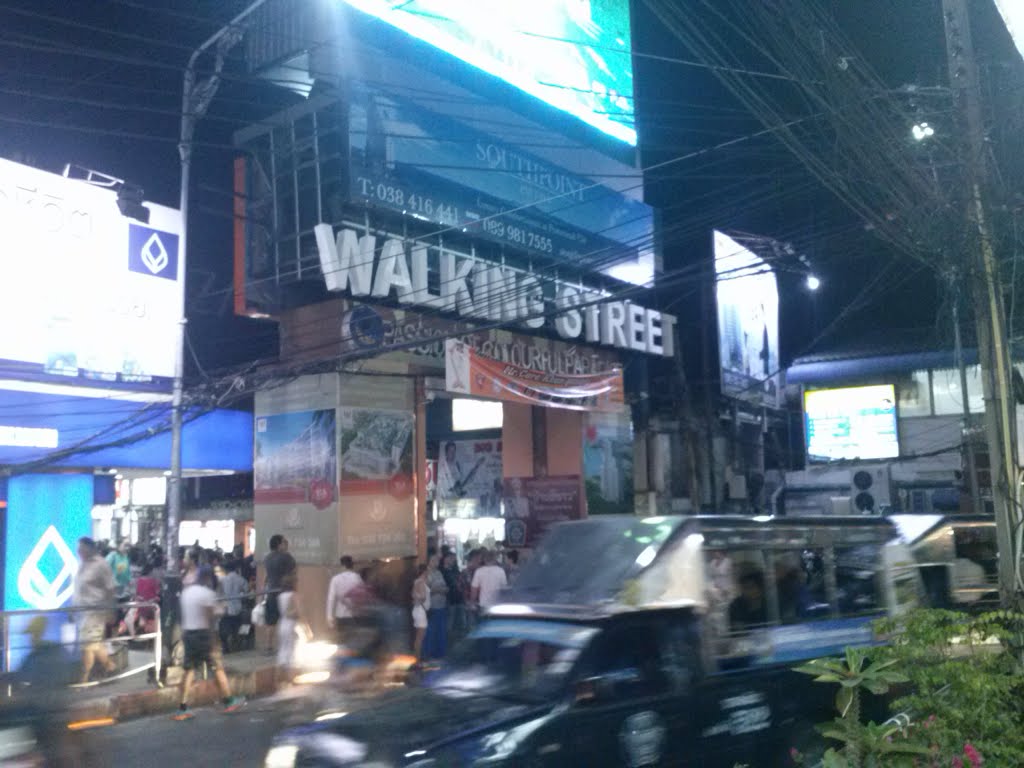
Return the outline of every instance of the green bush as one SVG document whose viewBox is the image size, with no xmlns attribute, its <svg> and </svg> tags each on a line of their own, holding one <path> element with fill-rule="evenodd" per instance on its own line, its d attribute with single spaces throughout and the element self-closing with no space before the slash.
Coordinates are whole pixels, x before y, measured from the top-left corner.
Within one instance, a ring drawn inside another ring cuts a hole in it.
<svg viewBox="0 0 1024 768">
<path fill-rule="evenodd" d="M 909 711 L 917 725 L 918 737 L 925 740 L 943 755 L 961 755 L 965 744 L 973 745 L 994 766 L 1024 765 L 1024 690 L 1020 649 L 1024 615 L 1005 611 L 998 611 L 975 616 L 940 610 L 920 610 L 898 620 L 886 619 L 875 627 L 889 638 L 889 644 L 876 650 L 872 657 L 880 661 L 891 661 L 908 677 L 909 685 L 892 703 L 893 713 Z"/>
</svg>

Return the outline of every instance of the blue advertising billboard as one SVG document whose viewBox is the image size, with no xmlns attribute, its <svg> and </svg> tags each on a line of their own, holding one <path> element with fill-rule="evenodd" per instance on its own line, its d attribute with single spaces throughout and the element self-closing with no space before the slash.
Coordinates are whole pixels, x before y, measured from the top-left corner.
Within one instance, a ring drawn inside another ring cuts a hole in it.
<svg viewBox="0 0 1024 768">
<path fill-rule="evenodd" d="M 636 261 L 640 252 L 653 252 L 654 212 L 649 206 L 611 187 L 566 171 L 535 155 L 460 122 L 417 105 L 408 99 L 354 86 L 349 108 L 351 197 L 445 226 L 460 226 L 491 241 L 553 259 L 585 266 L 594 262 L 604 268 L 619 262 Z"/>
<path fill-rule="evenodd" d="M 93 475 L 58 474 L 15 475 L 8 480 L 4 559 L 4 610 L 27 610 L 49 611 L 65 607 L 71 602 L 78 565 L 76 546 L 79 537 L 90 535 L 94 488 Z M 24 630 L 32 615 L 18 616 L 11 623 L 11 668 L 17 668 L 30 646 Z M 45 638 L 59 643 L 66 620 L 64 614 L 50 615 Z"/>
<path fill-rule="evenodd" d="M 543 3 L 502 0 L 345 0 L 349 5 L 522 90 L 556 108 L 574 116 L 602 132 L 633 146 L 636 142 L 630 11 L 629 0 L 547 0 Z"/>
</svg>

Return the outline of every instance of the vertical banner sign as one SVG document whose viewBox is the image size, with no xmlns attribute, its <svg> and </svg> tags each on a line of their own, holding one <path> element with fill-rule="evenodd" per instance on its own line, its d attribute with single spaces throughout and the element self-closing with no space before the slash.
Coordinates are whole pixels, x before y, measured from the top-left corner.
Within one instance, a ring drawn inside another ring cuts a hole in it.
<svg viewBox="0 0 1024 768">
<path fill-rule="evenodd" d="M 583 442 L 583 467 L 588 515 L 605 514 L 634 514 L 634 481 L 633 476 L 634 452 L 634 442 L 631 424 L 627 417 L 593 413 L 586 415 Z"/>
<path fill-rule="evenodd" d="M 720 364 L 721 368 L 721 389 L 724 396 L 747 402 L 757 407 L 779 408 L 779 299 L 775 274 L 766 262 L 725 234 L 715 231 L 714 240 Z"/>
<path fill-rule="evenodd" d="M 580 476 L 565 476 L 506 478 L 505 486 L 506 547 L 533 547 L 551 525 L 558 522 L 581 519 L 581 507 Z"/>
<path fill-rule="evenodd" d="M 257 505 L 271 506 L 280 513 L 280 523 L 275 532 L 284 534 L 289 540 L 292 554 L 302 564 L 323 564 L 332 560 L 335 547 L 338 491 L 337 487 L 336 414 L 332 408 L 261 416 L 256 417 L 254 471 L 254 499 Z"/>
<path fill-rule="evenodd" d="M 346 407 L 340 408 L 339 453 L 341 458 L 342 530 L 341 551 L 358 559 L 411 555 L 415 553 L 413 458 L 414 413 L 408 411 Z"/>
<path fill-rule="evenodd" d="M 8 501 L 4 563 L 4 610 L 27 610 L 49 611 L 65 607 L 71 602 L 78 565 L 76 550 L 78 538 L 90 535 L 94 482 L 92 475 L 23 475 L 11 477 L 8 482 Z M 28 649 L 28 639 L 24 633 L 24 626 L 33 617 L 25 616 L 11 622 L 12 667 L 16 667 Z M 60 641 L 64 615 L 51 615 L 45 636 L 56 643 Z"/>
</svg>

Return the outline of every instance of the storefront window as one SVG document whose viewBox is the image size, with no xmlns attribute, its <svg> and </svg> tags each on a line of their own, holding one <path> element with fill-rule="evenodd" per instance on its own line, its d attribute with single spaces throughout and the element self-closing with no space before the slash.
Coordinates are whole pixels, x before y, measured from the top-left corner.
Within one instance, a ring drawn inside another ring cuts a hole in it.
<svg viewBox="0 0 1024 768">
<path fill-rule="evenodd" d="M 963 413 L 963 402 L 960 373 L 955 367 L 946 369 L 937 369 L 933 371 L 933 391 L 935 410 L 935 415 L 958 415 Z M 968 402 L 972 413 L 979 413 L 984 411 L 984 402 L 980 366 L 967 367 Z"/>
<path fill-rule="evenodd" d="M 912 373 L 909 380 L 905 380 L 897 384 L 898 406 L 898 412 L 901 417 L 931 416 L 931 395 L 928 370 L 919 370 Z"/>
</svg>

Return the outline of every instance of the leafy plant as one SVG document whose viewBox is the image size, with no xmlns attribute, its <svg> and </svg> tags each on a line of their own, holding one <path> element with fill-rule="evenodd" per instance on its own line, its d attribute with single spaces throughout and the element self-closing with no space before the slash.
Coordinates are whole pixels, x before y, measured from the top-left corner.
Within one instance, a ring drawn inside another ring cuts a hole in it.
<svg viewBox="0 0 1024 768">
<path fill-rule="evenodd" d="M 879 622 L 877 629 L 891 636 L 889 646 L 874 650 L 873 656 L 906 671 L 910 683 L 909 692 L 897 698 L 892 705 L 895 712 L 911 711 L 920 722 L 919 736 L 935 747 L 937 754 L 954 755 L 967 767 L 975 764 L 970 758 L 975 751 L 988 757 L 993 765 L 1024 765 L 1024 736 L 1020 724 L 1024 718 L 1024 677 L 1020 654 L 1024 615 L 1007 611 L 998 611 L 975 616 L 940 610 L 919 610 L 899 619 Z"/>
<path fill-rule="evenodd" d="M 864 649 L 848 647 L 842 659 L 817 659 L 797 667 L 795 671 L 814 676 L 816 682 L 839 684 L 835 702 L 840 717 L 820 729 L 823 735 L 844 745 L 839 751 L 829 749 L 824 758 L 824 768 L 862 768 L 885 765 L 912 765 L 911 761 L 895 762 L 887 759 L 927 755 L 928 748 L 907 740 L 903 727 L 890 724 L 861 723 L 861 691 L 866 690 L 878 695 L 886 694 L 893 685 L 907 682 L 907 676 L 895 669 L 899 659 L 872 661 Z"/>
</svg>

